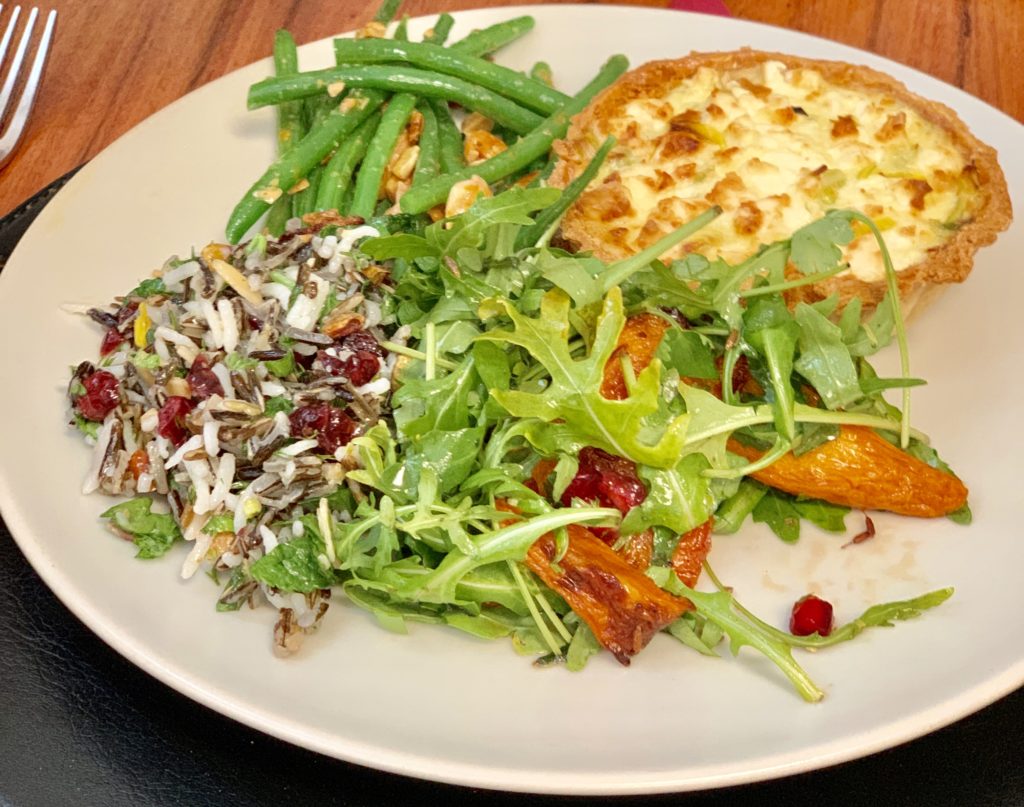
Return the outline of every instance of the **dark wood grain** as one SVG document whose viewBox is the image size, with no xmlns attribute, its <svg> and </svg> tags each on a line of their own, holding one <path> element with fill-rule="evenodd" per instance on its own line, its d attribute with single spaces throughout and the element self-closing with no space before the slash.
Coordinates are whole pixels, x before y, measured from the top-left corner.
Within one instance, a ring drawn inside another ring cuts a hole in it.
<svg viewBox="0 0 1024 807">
<path fill-rule="evenodd" d="M 346 0 L 252 0 L 246 3 L 235 0 L 49 0 L 59 13 L 56 37 L 36 106 L 19 150 L 0 174 L 0 216 L 53 180 L 88 159 L 150 114 L 208 81 L 269 54 L 274 29 L 287 26 L 301 43 L 357 27 L 369 16 L 373 4 Z M 1024 71 L 1019 70 L 1016 55 L 1024 35 L 1024 2 L 1019 0 L 726 0 L 734 15 L 820 35 L 885 55 L 968 90 L 1019 120 L 1024 120 Z M 509 5 L 505 0 L 406 0 L 403 10 L 412 16 L 474 7 Z M 644 5 L 664 5 L 668 0 L 639 0 Z"/>
</svg>

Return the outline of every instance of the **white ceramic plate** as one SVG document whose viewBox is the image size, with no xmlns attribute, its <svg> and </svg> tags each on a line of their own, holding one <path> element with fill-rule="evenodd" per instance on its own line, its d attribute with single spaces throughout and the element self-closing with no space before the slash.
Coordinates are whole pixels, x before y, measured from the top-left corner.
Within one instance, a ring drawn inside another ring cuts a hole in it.
<svg viewBox="0 0 1024 807">
<path fill-rule="evenodd" d="M 443 629 L 414 625 L 407 637 L 384 632 L 363 612 L 337 600 L 322 629 L 295 659 L 277 660 L 270 651 L 271 610 L 215 614 L 216 588 L 202 575 L 184 584 L 177 575 L 181 555 L 156 563 L 135 561 L 131 546 L 111 538 L 96 520 L 106 502 L 78 495 L 89 454 L 64 422 L 63 390 L 70 365 L 95 354 L 99 333 L 91 323 L 58 310 L 62 301 L 105 303 L 174 254 L 218 238 L 235 199 L 273 156 L 273 112 L 246 113 L 245 88 L 269 72 L 269 60 L 217 80 L 154 115 L 89 163 L 46 208 L 22 242 L 0 278 L 0 364 L 8 387 L 0 397 L 0 504 L 8 524 L 33 566 L 70 609 L 115 649 L 156 677 L 202 704 L 283 739 L 346 760 L 419 777 L 511 790 L 610 794 L 695 789 L 752 781 L 818 768 L 882 749 L 930 731 L 984 706 L 1024 682 L 1024 620 L 1019 619 L 1019 577 L 1024 558 L 1020 513 L 1024 442 L 1019 422 L 1023 358 L 1018 301 L 1024 298 L 1024 275 L 1014 267 L 1024 250 L 1024 224 L 1018 223 L 980 256 L 969 282 L 945 295 L 911 329 L 913 372 L 933 382 L 914 394 L 914 416 L 972 488 L 973 527 L 878 516 L 876 540 L 840 551 L 841 539 L 807 531 L 797 546 L 785 546 L 757 526 L 715 542 L 714 565 L 751 608 L 782 623 L 793 599 L 809 590 L 823 591 L 847 620 L 870 604 L 953 584 L 957 595 L 938 611 L 892 630 L 872 630 L 851 644 L 800 659 L 829 694 L 822 704 L 805 705 L 775 670 L 745 649 L 738 659 L 707 660 L 660 636 L 627 670 L 604 653 L 581 674 L 533 667 L 503 642 L 486 643 Z M 558 6 L 460 13 L 455 34 L 524 12 L 537 17 L 536 31 L 503 53 L 500 61 L 520 68 L 546 58 L 562 88 L 580 87 L 610 53 L 624 52 L 636 63 L 698 49 L 758 48 L 865 63 L 888 71 L 919 92 L 956 108 L 979 136 L 999 149 L 1018 211 L 1024 211 L 1022 129 L 1009 118 L 946 84 L 869 54 L 799 34 L 723 18 L 630 8 Z M 329 42 L 302 48 L 305 66 L 330 64 Z"/>
</svg>

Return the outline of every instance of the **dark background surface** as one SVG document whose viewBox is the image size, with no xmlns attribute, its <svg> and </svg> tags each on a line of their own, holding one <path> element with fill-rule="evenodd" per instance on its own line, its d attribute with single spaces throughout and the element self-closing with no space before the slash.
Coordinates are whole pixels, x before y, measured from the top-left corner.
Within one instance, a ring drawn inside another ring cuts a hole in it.
<svg viewBox="0 0 1024 807">
<path fill-rule="evenodd" d="M 61 604 L 36 575 L 0 521 L 0 805 L 16 807 L 59 807 L 63 805 L 356 805 L 443 803 L 447 805 L 551 805 L 573 803 L 574 799 L 493 793 L 430 783 L 372 771 L 307 752 L 251 730 L 194 703 L 140 671 L 100 641 Z M 973 716 L 908 745 L 824 771 L 756 785 L 694 794 L 606 800 L 619 805 L 686 803 L 699 807 L 775 803 L 837 807 L 965 806 L 1024 807 L 1024 690 L 1020 690 Z M 0 221 L 0 268 L 32 217 L 53 192 L 48 188 L 38 199 Z"/>
</svg>

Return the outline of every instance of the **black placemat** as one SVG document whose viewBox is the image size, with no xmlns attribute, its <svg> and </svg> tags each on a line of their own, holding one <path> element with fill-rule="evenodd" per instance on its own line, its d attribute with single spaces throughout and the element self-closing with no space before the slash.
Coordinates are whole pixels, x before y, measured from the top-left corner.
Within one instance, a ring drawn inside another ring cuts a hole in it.
<svg viewBox="0 0 1024 807">
<path fill-rule="evenodd" d="M 571 799 L 494 793 L 423 782 L 373 771 L 312 754 L 253 731 L 194 703 L 135 668 L 87 630 L 41 582 L 0 521 L 0 805 L 23 807 L 74 805 L 370 805 L 441 803 L 448 805 L 550 805 L 570 803 Z M 1018 692 L 954 725 L 907 745 L 832 769 L 761 784 L 696 794 L 616 799 L 613 803 L 627 805 L 685 803 L 702 807 L 773 804 L 856 807 L 946 806 L 1024 807 L 1024 689 Z M 37 212 L 68 177 L 62 178 L 0 222 L 0 267 Z M 680 715 L 679 753 L 702 738 L 687 735 L 685 715 Z M 1016 614 L 992 614 L 993 621 L 1021 618 Z"/>
</svg>

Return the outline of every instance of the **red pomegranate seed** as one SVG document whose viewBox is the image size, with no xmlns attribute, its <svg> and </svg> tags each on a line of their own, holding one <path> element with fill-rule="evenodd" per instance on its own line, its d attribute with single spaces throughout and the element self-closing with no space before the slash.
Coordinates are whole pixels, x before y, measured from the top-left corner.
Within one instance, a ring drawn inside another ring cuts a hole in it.
<svg viewBox="0 0 1024 807">
<path fill-rule="evenodd" d="M 115 376 L 106 371 L 97 371 L 83 379 L 82 383 L 87 391 L 79 397 L 76 403 L 78 410 L 84 418 L 94 421 L 102 421 L 118 404 L 120 400 L 119 382 Z"/>
<path fill-rule="evenodd" d="M 790 632 L 797 636 L 808 636 L 816 633 L 821 636 L 827 636 L 832 632 L 833 624 L 833 606 L 828 602 L 814 595 L 806 595 L 795 603 L 793 607 L 790 622 Z"/>
<path fill-rule="evenodd" d="M 169 396 L 158 413 L 158 424 L 157 433 L 170 441 L 173 445 L 178 446 L 188 438 L 189 432 L 185 425 L 185 417 L 195 406 L 190 399 L 180 396 Z"/>
<path fill-rule="evenodd" d="M 325 453 L 333 454 L 338 448 L 347 444 L 354 435 L 357 423 L 346 412 L 325 402 L 296 408 L 289 416 L 291 427 L 291 436 L 295 438 L 317 438 L 318 447 Z"/>
<path fill-rule="evenodd" d="M 116 327 L 110 327 L 104 335 L 99 351 L 101 356 L 105 356 L 114 351 L 121 343 L 125 341 L 125 338 Z"/>
<path fill-rule="evenodd" d="M 219 380 L 212 370 L 208 360 L 201 354 L 196 357 L 186 378 L 191 389 L 193 398 L 206 399 L 214 394 L 223 395 L 224 391 Z"/>
</svg>

